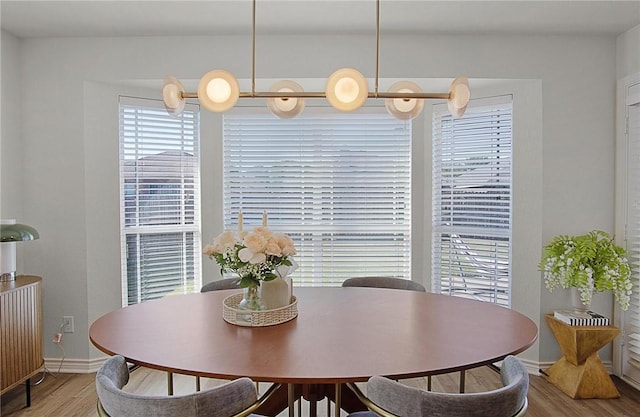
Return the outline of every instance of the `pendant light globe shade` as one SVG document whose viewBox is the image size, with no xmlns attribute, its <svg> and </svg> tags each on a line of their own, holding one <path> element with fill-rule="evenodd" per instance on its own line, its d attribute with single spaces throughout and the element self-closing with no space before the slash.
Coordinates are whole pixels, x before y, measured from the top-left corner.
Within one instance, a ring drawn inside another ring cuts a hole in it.
<svg viewBox="0 0 640 417">
<path fill-rule="evenodd" d="M 341 111 L 353 111 L 362 106 L 368 97 L 368 86 L 365 77 L 357 70 L 350 68 L 344 68 L 336 71 L 328 78 L 325 91 L 327 100 L 331 106 Z"/>
<path fill-rule="evenodd" d="M 167 112 L 172 115 L 179 115 L 184 109 L 185 105 L 185 101 L 181 94 L 184 93 L 184 86 L 175 76 L 169 76 L 164 79 L 162 91 L 163 101 Z"/>
<path fill-rule="evenodd" d="M 470 100 L 470 92 L 469 83 L 467 77 L 458 77 L 450 84 L 450 97 L 447 102 L 449 111 L 454 118 L 460 118 L 464 113 Z"/>
<path fill-rule="evenodd" d="M 420 99 L 413 99 L 392 98 L 388 99 L 385 99 L 385 106 L 389 114 L 398 119 L 403 120 L 411 120 L 422 112 L 424 105 L 424 100 Z M 422 91 L 418 85 L 409 81 L 400 81 L 393 84 L 388 91 L 394 93 L 421 93 Z"/>
<path fill-rule="evenodd" d="M 230 72 L 223 70 L 214 70 L 205 74 L 199 82 L 197 90 L 199 102 L 202 106 L 211 111 L 218 112 L 226 111 L 235 105 L 239 97 L 239 85 L 236 79 Z"/>
<path fill-rule="evenodd" d="M 293 118 L 300 114 L 304 109 L 305 103 L 303 98 L 285 97 L 279 97 L 275 98 L 267 98 L 267 105 L 272 114 L 281 119 L 288 119 Z M 273 84 L 270 90 L 271 92 L 290 93 L 294 92 L 299 93 L 304 91 L 302 87 L 296 82 L 289 80 L 282 80 Z"/>
</svg>

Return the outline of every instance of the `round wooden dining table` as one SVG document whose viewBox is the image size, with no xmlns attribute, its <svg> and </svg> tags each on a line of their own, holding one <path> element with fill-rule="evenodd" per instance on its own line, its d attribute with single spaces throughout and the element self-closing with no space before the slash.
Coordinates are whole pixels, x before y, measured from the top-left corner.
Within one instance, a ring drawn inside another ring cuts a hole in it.
<svg viewBox="0 0 640 417">
<path fill-rule="evenodd" d="M 97 348 L 110 355 L 122 355 L 130 362 L 150 368 L 176 373 L 231 380 L 245 376 L 255 380 L 297 385 L 296 397 L 305 394 L 304 388 L 364 381 L 374 375 L 382 375 L 395 379 L 426 376 L 470 369 L 499 361 L 508 355 L 520 353 L 532 345 L 537 338 L 538 330 L 534 322 L 519 312 L 484 302 L 430 293 L 376 288 L 318 288 L 295 288 L 298 305 L 298 316 L 289 322 L 267 327 L 245 327 L 228 323 L 222 319 L 223 299 L 240 290 L 231 290 L 173 296 L 126 307 L 109 313 L 96 320 L 90 327 L 90 339 Z M 277 407 L 261 411 L 267 415 L 273 415 L 282 410 Z M 343 397 L 340 405 L 348 405 L 348 398 Z M 359 407 L 355 405 L 346 410 L 353 411 Z"/>
</svg>

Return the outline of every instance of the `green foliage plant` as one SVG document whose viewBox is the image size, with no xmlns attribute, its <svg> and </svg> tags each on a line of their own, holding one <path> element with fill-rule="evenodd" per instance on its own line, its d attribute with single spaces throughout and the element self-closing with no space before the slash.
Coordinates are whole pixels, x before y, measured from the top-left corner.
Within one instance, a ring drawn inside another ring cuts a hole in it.
<svg viewBox="0 0 640 417">
<path fill-rule="evenodd" d="M 610 236 L 606 232 L 595 230 L 584 235 L 576 236 L 560 235 L 555 237 L 544 247 L 542 257 L 538 267 L 543 273 L 546 286 L 549 291 L 559 287 L 564 288 L 574 287 L 578 289 L 582 303 L 586 305 L 590 304 L 594 292 L 612 291 L 622 310 L 628 310 L 633 286 L 631 279 L 631 269 L 628 262 L 625 249 L 615 244 Z"/>
</svg>

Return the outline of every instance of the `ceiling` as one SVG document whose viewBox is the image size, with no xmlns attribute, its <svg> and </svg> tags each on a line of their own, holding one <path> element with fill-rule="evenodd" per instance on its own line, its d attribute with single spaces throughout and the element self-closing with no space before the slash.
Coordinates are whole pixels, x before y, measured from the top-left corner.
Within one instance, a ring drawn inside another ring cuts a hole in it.
<svg viewBox="0 0 640 417">
<path fill-rule="evenodd" d="M 95 1 L 58 1 L 2 0 L 0 4 L 1 28 L 21 38 L 44 37 L 147 36 L 204 35 L 242 34 L 251 32 L 251 0 L 169 1 Z M 640 24 L 640 0 L 584 1 L 480 1 L 381 0 L 380 11 L 381 33 L 486 34 L 574 34 L 618 35 Z M 257 33 L 286 34 L 322 34 L 375 33 L 375 0 L 257 0 Z"/>
</svg>

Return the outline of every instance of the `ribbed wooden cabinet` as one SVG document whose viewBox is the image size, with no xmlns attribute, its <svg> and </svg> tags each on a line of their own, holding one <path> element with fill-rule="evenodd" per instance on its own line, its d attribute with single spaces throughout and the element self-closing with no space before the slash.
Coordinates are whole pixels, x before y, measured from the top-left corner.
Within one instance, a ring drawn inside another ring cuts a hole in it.
<svg viewBox="0 0 640 417">
<path fill-rule="evenodd" d="M 43 355 L 43 341 L 41 295 L 41 277 L 21 275 L 12 282 L 0 282 L 0 354 L 1 358 L 0 367 L 1 393 L 2 394 L 35 376 L 42 368 L 44 364 Z M 29 385 L 27 382 L 27 406 L 30 405 L 30 392 Z"/>
</svg>

